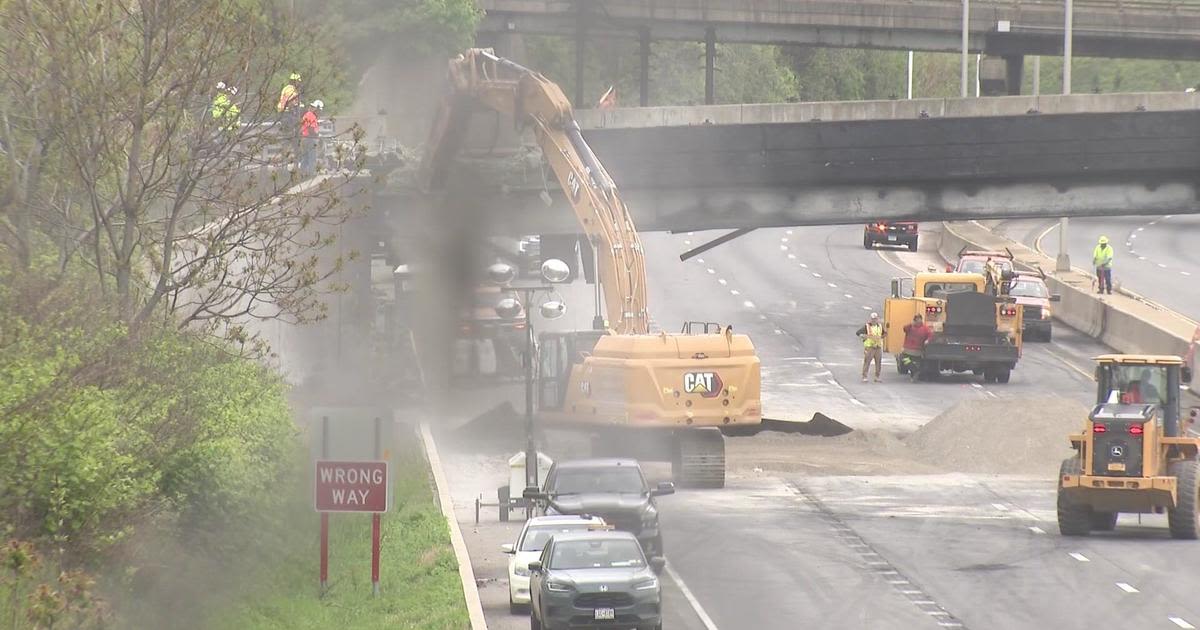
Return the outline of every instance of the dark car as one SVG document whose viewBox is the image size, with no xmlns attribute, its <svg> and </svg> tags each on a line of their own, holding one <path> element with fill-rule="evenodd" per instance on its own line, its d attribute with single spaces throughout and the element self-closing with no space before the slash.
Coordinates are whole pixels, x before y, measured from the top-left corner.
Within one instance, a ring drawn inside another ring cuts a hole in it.
<svg viewBox="0 0 1200 630">
<path fill-rule="evenodd" d="M 649 487 L 636 459 L 589 459 L 555 463 L 548 472 L 541 492 L 525 495 L 538 502 L 538 512 L 543 515 L 564 514 L 587 514 L 599 517 L 617 529 L 631 533 L 640 541 L 647 555 L 656 556 L 664 554 L 655 497 L 674 493 L 674 485 L 669 482 L 661 482 L 654 488 Z"/>
<path fill-rule="evenodd" d="M 576 628 L 615 627 L 642 630 L 662 630 L 660 583 L 656 574 L 663 566 L 663 558 L 647 559 L 636 537 L 627 532 L 611 531 L 557 534 L 546 543 L 539 560 L 529 563 L 531 604 L 530 613 L 532 630 L 563 630 Z"/>
<path fill-rule="evenodd" d="M 875 245 L 905 246 L 909 251 L 917 251 L 918 243 L 918 226 L 917 222 L 901 221 L 876 221 L 865 225 L 864 230 L 863 244 L 865 249 L 873 249 Z"/>
</svg>

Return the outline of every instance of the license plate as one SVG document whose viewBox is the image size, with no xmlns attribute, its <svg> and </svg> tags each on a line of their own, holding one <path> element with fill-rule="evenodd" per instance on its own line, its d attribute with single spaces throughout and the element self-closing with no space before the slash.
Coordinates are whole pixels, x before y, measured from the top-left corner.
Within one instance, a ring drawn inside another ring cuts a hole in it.
<svg viewBox="0 0 1200 630">
<path fill-rule="evenodd" d="M 886 239 L 893 242 L 897 240 L 897 236 L 893 234 L 889 234 Z"/>
<path fill-rule="evenodd" d="M 1118 463 L 1112 462 L 1108 464 L 1107 469 L 1110 471 L 1122 472 L 1126 471 L 1126 465 L 1123 463 Z"/>
<path fill-rule="evenodd" d="M 594 620 L 615 620 L 615 610 L 612 608 L 598 608 L 594 610 Z"/>
</svg>

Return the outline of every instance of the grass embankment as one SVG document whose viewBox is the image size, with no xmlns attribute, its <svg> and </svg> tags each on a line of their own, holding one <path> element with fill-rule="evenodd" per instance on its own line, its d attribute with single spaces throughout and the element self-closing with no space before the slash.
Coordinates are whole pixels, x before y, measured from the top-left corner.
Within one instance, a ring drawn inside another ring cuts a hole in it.
<svg viewBox="0 0 1200 630">
<path fill-rule="evenodd" d="M 294 525 L 312 533 L 305 543 L 281 558 L 275 566 L 265 570 L 258 591 L 250 593 L 213 621 L 212 630 L 325 629 L 353 630 L 383 628 L 458 629 L 470 627 L 447 525 L 435 502 L 426 464 L 414 437 L 405 435 L 400 441 L 394 463 L 394 501 L 392 511 L 382 517 L 381 597 L 372 598 L 370 575 L 370 516 L 363 514 L 331 514 L 330 522 L 329 593 L 318 599 L 318 516 L 315 512 Z"/>
</svg>

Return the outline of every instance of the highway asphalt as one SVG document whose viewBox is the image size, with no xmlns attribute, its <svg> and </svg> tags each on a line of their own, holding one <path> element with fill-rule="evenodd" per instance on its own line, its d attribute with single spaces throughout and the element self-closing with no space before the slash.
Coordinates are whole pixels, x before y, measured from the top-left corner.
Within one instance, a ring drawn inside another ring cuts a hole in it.
<svg viewBox="0 0 1200 630">
<path fill-rule="evenodd" d="M 1123 517 L 1116 533 L 1084 540 L 1060 538 L 1054 519 L 1054 478 L 949 474 L 920 476 L 836 477 L 793 476 L 736 478 L 720 491 L 686 491 L 662 501 L 667 557 L 707 612 L 714 628 L 1094 628 L 1098 627 L 1187 628 L 1200 622 L 1191 568 L 1200 558 L 1200 545 L 1167 539 L 1162 518 Z M 1086 403 L 1093 395 L 1088 358 L 1105 348 L 1061 326 L 1052 344 L 1028 344 L 1009 385 L 982 385 L 965 380 L 915 385 L 886 370 L 884 384 L 859 382 L 861 349 L 853 333 L 871 310 L 880 310 L 890 277 L 939 262 L 931 251 L 932 237 L 917 254 L 864 251 L 859 227 L 759 230 L 683 264 L 674 256 L 716 234 L 645 235 L 654 312 L 661 325 L 686 318 L 728 322 L 752 335 L 763 359 L 767 415 L 800 417 L 817 409 L 854 426 L 911 429 L 964 398 L 1063 395 Z"/>
<path fill-rule="evenodd" d="M 1099 236 L 1107 236 L 1114 248 L 1114 281 L 1120 286 L 1195 320 L 1200 320 L 1200 291 L 1196 290 L 1200 275 L 1200 215 L 1169 215 L 1156 217 L 1104 217 L 1071 219 L 1068 229 L 1068 252 L 1073 266 L 1086 269 L 1090 267 L 1092 251 Z M 996 231 L 1031 246 L 1039 247 L 1050 256 L 1058 255 L 1059 247 L 1058 220 L 1023 220 L 1003 222 L 996 226 Z"/>
</svg>

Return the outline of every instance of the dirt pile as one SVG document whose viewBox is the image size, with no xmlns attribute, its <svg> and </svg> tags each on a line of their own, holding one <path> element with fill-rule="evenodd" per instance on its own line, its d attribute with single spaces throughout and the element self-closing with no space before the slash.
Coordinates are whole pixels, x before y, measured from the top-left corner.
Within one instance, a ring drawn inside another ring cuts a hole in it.
<svg viewBox="0 0 1200 630">
<path fill-rule="evenodd" d="M 1040 398 L 981 400 L 963 401 L 939 415 L 904 440 L 914 457 L 927 464 L 950 471 L 1030 475 L 1055 474 L 1062 460 L 1072 454 L 1066 435 L 1080 431 L 1089 409 L 1075 400 L 1052 397 Z"/>
</svg>

